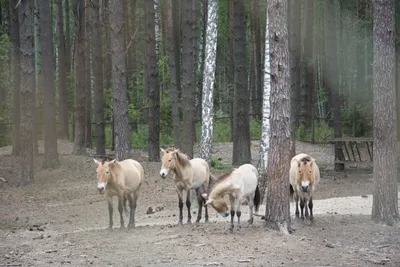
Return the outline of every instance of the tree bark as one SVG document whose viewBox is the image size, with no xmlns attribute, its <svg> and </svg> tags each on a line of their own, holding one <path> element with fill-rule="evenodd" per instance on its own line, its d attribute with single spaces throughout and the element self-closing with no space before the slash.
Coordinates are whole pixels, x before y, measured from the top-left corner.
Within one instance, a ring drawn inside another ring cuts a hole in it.
<svg viewBox="0 0 400 267">
<path fill-rule="evenodd" d="M 179 103 L 179 97 L 178 95 L 181 90 L 180 67 L 180 59 L 181 55 L 180 48 L 180 41 L 179 34 L 180 30 L 179 17 L 179 0 L 168 0 L 167 22 L 168 36 L 167 41 L 168 49 L 168 53 L 170 72 L 170 85 L 172 105 L 172 118 L 173 124 L 174 142 L 176 147 L 181 147 L 181 133 L 180 126 Z"/>
<path fill-rule="evenodd" d="M 288 180 L 290 157 L 290 115 L 291 111 L 290 100 L 290 64 L 287 20 L 288 12 L 286 0 L 270 0 L 268 3 L 268 15 L 270 19 L 269 37 L 271 60 L 271 72 L 272 76 L 271 85 L 271 96 L 270 100 L 271 106 L 271 133 L 270 137 L 271 145 L 271 149 L 269 155 L 267 177 L 267 196 L 265 217 L 267 222 L 277 226 L 281 232 L 287 234 L 290 225 L 289 186 L 289 178 Z"/>
<path fill-rule="evenodd" d="M 34 110 L 34 96 L 35 78 L 34 53 L 32 28 L 33 18 L 33 6 L 31 1 L 26 0 L 22 0 L 18 8 L 19 13 L 20 45 L 21 60 L 20 64 L 21 80 L 20 89 L 21 103 L 21 130 L 20 173 L 20 178 L 17 186 L 23 186 L 29 183 L 33 182 L 34 176 L 34 138 L 33 140 L 34 124 L 33 116 Z"/>
<path fill-rule="evenodd" d="M 128 122 L 128 112 L 127 89 L 125 74 L 126 69 L 125 54 L 124 22 L 123 17 L 123 2 L 118 0 L 110 0 L 110 24 L 111 51 L 112 73 L 112 84 L 114 91 L 114 111 L 116 158 L 120 161 L 130 157 L 130 142 Z"/>
<path fill-rule="evenodd" d="M 397 128 L 395 82 L 396 82 L 395 73 L 395 63 L 394 16 L 394 0 L 372 0 L 373 16 L 373 50 L 374 54 L 373 71 L 373 93 L 374 117 L 373 123 L 374 127 L 373 134 L 374 138 L 373 149 L 374 153 L 373 168 L 374 187 L 373 194 L 372 221 L 383 223 L 389 225 L 396 225 L 399 221 L 397 178 L 397 136 L 396 132 Z"/>
<path fill-rule="evenodd" d="M 234 12 L 234 57 L 235 65 L 234 69 L 235 76 L 234 80 L 235 84 L 234 99 L 234 125 L 235 133 L 233 137 L 233 150 L 232 165 L 240 165 L 251 162 L 250 141 L 249 105 L 250 107 L 249 98 L 249 92 L 247 84 L 246 51 L 246 17 L 244 1 L 242 0 L 234 0 L 233 6 Z"/>
<path fill-rule="evenodd" d="M 105 155 L 105 135 L 104 112 L 104 99 L 103 76 L 103 58 L 101 34 L 100 30 L 102 27 L 100 16 L 100 0 L 93 0 L 93 15 L 95 28 L 99 30 L 93 31 L 93 46 L 94 58 L 93 62 L 94 78 L 94 118 L 96 126 L 96 155 Z"/>
<path fill-rule="evenodd" d="M 57 22 L 58 54 L 58 78 L 59 96 L 60 124 L 61 122 L 60 137 L 63 139 L 68 139 L 69 134 L 68 131 L 68 99 L 67 82 L 66 57 L 64 29 L 63 12 L 62 0 L 56 0 L 57 7 Z"/>
<path fill-rule="evenodd" d="M 40 1 L 34 0 L 33 26 L 34 38 L 34 54 L 35 76 L 35 87 L 33 92 L 34 96 L 35 110 L 33 115 L 34 125 L 33 123 L 34 129 L 33 136 L 34 144 L 34 154 L 38 155 L 38 141 L 40 136 L 42 136 L 43 122 L 43 93 L 42 72 L 42 48 L 40 43 L 41 41 L 41 30 L 40 26 L 39 5 Z"/>
<path fill-rule="evenodd" d="M 85 0 L 85 11 L 84 9 L 85 17 L 85 47 L 84 51 L 85 59 L 85 66 L 84 70 L 85 76 L 85 146 L 88 148 L 92 148 L 92 141 L 91 118 L 91 106 L 92 101 L 91 82 L 91 70 L 90 66 L 91 58 L 91 48 L 90 35 L 91 33 L 89 0 Z"/>
<path fill-rule="evenodd" d="M 397 68 L 396 77 L 396 101 L 397 129 L 397 141 L 400 141 L 400 1 L 397 1 L 396 8 L 397 17 L 396 30 L 397 41 L 396 44 L 396 64 Z M 368 51 L 366 48 L 366 53 L 368 53 Z M 368 72 L 368 67 L 367 69 L 367 74 Z M 368 64 L 365 65 L 368 66 Z"/>
<path fill-rule="evenodd" d="M 181 148 L 189 157 L 193 157 L 194 132 L 195 128 L 193 127 L 195 119 L 195 87 L 196 83 L 195 68 L 195 62 L 196 46 L 195 39 L 197 27 L 196 26 L 197 21 L 196 19 L 197 5 L 193 4 L 197 1 L 191 0 L 187 1 L 182 1 L 182 55 L 182 101 L 183 121 L 184 131 L 182 131 Z"/>
<path fill-rule="evenodd" d="M 56 117 L 55 92 L 53 65 L 53 46 L 52 29 L 50 5 L 50 1 L 41 1 L 39 5 L 40 9 L 40 23 L 42 43 L 43 52 L 42 65 L 43 74 L 42 77 L 46 77 L 42 83 L 44 87 L 44 155 L 43 168 L 57 168 L 60 164 L 58 159 L 57 144 Z"/>
<path fill-rule="evenodd" d="M 218 21 L 218 9 L 217 0 L 208 0 L 207 15 L 206 40 L 205 41 L 205 57 L 203 78 L 202 101 L 202 124 L 200 148 L 200 157 L 207 161 L 210 165 L 211 161 L 213 138 L 213 93 L 215 78 L 215 67 L 217 43 Z"/>
<path fill-rule="evenodd" d="M 18 10 L 15 6 L 19 0 L 15 0 L 10 4 L 11 20 L 10 35 L 12 46 L 12 53 L 13 93 L 13 108 L 12 112 L 13 126 L 13 147 L 12 154 L 19 157 L 21 148 L 21 125 L 20 86 L 21 82 L 20 75 L 21 75 L 20 68 L 20 46 L 19 25 Z"/>
<path fill-rule="evenodd" d="M 260 98 L 262 89 L 262 68 L 261 57 L 262 59 L 261 52 L 261 37 L 260 18 L 259 13 L 260 15 L 260 4 L 259 0 L 253 0 L 252 7 L 252 14 L 251 18 L 252 22 L 252 30 L 254 34 L 254 38 L 253 42 L 254 50 L 253 56 L 254 64 L 255 78 L 254 76 L 255 86 L 255 93 L 252 97 L 252 104 L 251 102 L 252 109 L 252 113 L 257 115 L 253 115 L 254 118 L 259 119 L 261 116 L 261 112 L 262 102 Z"/>
<path fill-rule="evenodd" d="M 73 154 L 87 154 L 85 147 L 85 90 L 85 44 L 85 33 L 84 24 L 85 20 L 84 13 L 84 0 L 73 0 L 72 4 L 75 20 L 75 29 L 77 38 L 75 46 L 75 71 L 76 73 L 75 78 L 76 82 L 75 103 L 75 130 L 74 143 Z"/>
</svg>

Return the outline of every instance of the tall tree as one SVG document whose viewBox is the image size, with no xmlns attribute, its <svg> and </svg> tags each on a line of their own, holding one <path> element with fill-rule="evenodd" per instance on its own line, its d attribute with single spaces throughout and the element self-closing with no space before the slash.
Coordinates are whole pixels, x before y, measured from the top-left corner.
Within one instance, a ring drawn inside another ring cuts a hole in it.
<svg viewBox="0 0 400 267">
<path fill-rule="evenodd" d="M 127 88 L 125 74 L 126 70 L 125 53 L 124 19 L 123 14 L 123 2 L 118 0 L 110 0 L 110 27 L 111 49 L 112 79 L 112 84 L 114 92 L 114 105 L 113 103 L 114 111 L 116 158 L 119 160 L 123 160 L 130 157 L 130 143 L 128 121 L 128 111 Z"/>
<path fill-rule="evenodd" d="M 43 96 L 43 86 L 41 76 L 42 78 L 42 55 L 41 38 L 40 19 L 39 2 L 38 0 L 34 0 L 33 21 L 34 43 L 34 54 L 35 76 L 35 86 L 33 91 L 35 99 L 34 98 L 35 111 L 33 115 L 33 119 L 35 122 L 33 126 L 34 130 L 33 135 L 34 133 L 34 154 L 38 156 L 38 145 L 37 141 L 41 135 L 42 127 L 38 127 L 43 125 L 43 102 L 42 104 Z"/>
<path fill-rule="evenodd" d="M 205 45 L 205 53 L 202 96 L 202 126 L 200 146 L 200 157 L 204 159 L 210 164 L 211 161 L 213 138 L 213 91 L 215 79 L 215 68 L 217 44 L 218 22 L 218 7 L 217 0 L 208 0 L 207 15 L 207 21 Z"/>
<path fill-rule="evenodd" d="M 396 44 L 396 62 L 397 66 L 396 81 L 396 89 L 397 87 L 396 94 L 396 98 L 397 118 L 397 140 L 400 141 L 400 1 L 397 1 L 396 8 L 397 17 L 396 30 L 397 41 Z"/>
<path fill-rule="evenodd" d="M 146 74 L 147 76 L 146 83 L 149 100 L 149 111 L 148 113 L 149 133 L 148 137 L 149 161 L 160 161 L 160 142 L 159 138 L 160 134 L 160 94 L 158 77 L 157 66 L 156 44 L 155 31 L 155 18 L 154 1 L 145 1 L 145 33 L 146 49 L 145 47 L 146 55 L 146 68 L 147 66 Z"/>
<path fill-rule="evenodd" d="M 334 138 L 342 137 L 341 109 L 339 93 L 340 89 L 340 85 L 338 77 L 340 73 L 336 72 L 339 68 L 337 42 L 337 27 L 338 25 L 335 12 L 334 0 L 329 0 L 326 2 L 325 27 L 325 50 L 326 52 L 324 64 L 325 85 L 331 93 L 332 97 L 332 106 L 334 126 Z M 341 143 L 335 142 L 335 158 L 336 162 L 334 167 L 336 171 L 344 171 L 344 164 L 339 162 L 344 160 L 344 157 Z"/>
<path fill-rule="evenodd" d="M 13 108 L 12 112 L 13 126 L 13 147 L 12 154 L 16 156 L 20 155 L 21 145 L 21 126 L 20 93 L 20 85 L 21 81 L 20 76 L 21 75 L 20 68 L 20 45 L 19 26 L 18 9 L 16 6 L 19 0 L 14 0 L 10 5 L 11 19 L 10 32 L 10 36 L 12 44 L 12 53 L 13 93 Z"/>
<path fill-rule="evenodd" d="M 70 7 L 69 0 L 65 0 L 65 41 L 66 61 L 66 69 L 67 73 L 70 73 L 72 71 L 71 60 L 72 60 L 71 53 L 71 42 L 70 23 Z M 74 1 L 76 0 L 71 0 Z"/>
<path fill-rule="evenodd" d="M 240 165 L 246 163 L 250 163 L 251 159 L 250 142 L 250 133 L 249 110 L 250 103 L 249 102 L 249 92 L 247 84 L 246 51 L 246 12 L 244 0 L 234 0 L 233 4 L 234 14 L 234 74 L 235 72 L 234 81 L 235 85 L 234 90 L 234 127 L 235 131 L 233 137 L 233 150 L 232 165 Z"/>
<path fill-rule="evenodd" d="M 33 3 L 28 0 L 21 0 L 18 7 L 19 11 L 20 47 L 21 59 L 20 65 L 21 79 L 21 104 L 21 146 L 20 157 L 21 171 L 18 186 L 23 186 L 29 183 L 33 182 L 34 174 L 34 155 L 33 140 L 34 122 L 33 118 L 34 108 L 34 90 L 35 82 L 34 53 L 32 28 L 33 18 Z"/>
<path fill-rule="evenodd" d="M 172 105 L 172 115 L 174 138 L 175 146 L 181 147 L 181 134 L 180 127 L 179 104 L 179 92 L 181 91 L 180 62 L 181 53 L 180 50 L 180 35 L 179 12 L 179 0 L 168 0 L 167 11 L 167 26 L 168 36 L 167 41 L 168 49 L 167 49 L 169 61 L 170 81 L 170 85 Z"/>
<path fill-rule="evenodd" d="M 84 51 L 85 61 L 84 73 L 85 77 L 85 88 L 84 86 L 85 92 L 85 146 L 91 149 L 92 145 L 92 141 L 91 118 L 91 105 L 92 101 L 91 78 L 91 70 L 90 66 L 91 58 L 91 45 L 90 38 L 91 30 L 90 15 L 89 0 L 85 0 L 85 7 L 84 11 L 85 17 L 84 21 L 85 21 L 84 25 L 85 31 L 85 47 Z"/>
<path fill-rule="evenodd" d="M 40 23 L 42 43 L 43 53 L 42 65 L 43 73 L 42 77 L 45 77 L 42 83 L 44 87 L 44 150 L 45 148 L 44 155 L 43 168 L 54 168 L 58 167 L 60 163 L 58 159 L 57 144 L 56 119 L 55 91 L 53 65 L 53 50 L 52 29 L 50 5 L 50 1 L 44 1 L 42 0 L 39 5 L 40 9 Z"/>
<path fill-rule="evenodd" d="M 75 23 L 76 38 L 75 49 L 75 71 L 76 73 L 75 78 L 76 82 L 75 105 L 75 128 L 74 143 L 73 154 L 86 154 L 85 143 L 85 75 L 84 71 L 85 67 L 85 33 L 84 24 L 85 20 L 84 13 L 84 0 L 72 0 L 72 9 L 74 13 Z"/>
<path fill-rule="evenodd" d="M 263 202 L 267 184 L 266 176 L 268 163 L 268 156 L 270 148 L 270 103 L 271 81 L 270 59 L 269 36 L 269 21 L 268 14 L 266 14 L 265 44 L 264 55 L 265 53 L 264 66 L 264 79 L 263 90 L 262 113 L 262 124 L 260 146 L 259 151 L 260 155 L 260 159 L 257 167 L 259 174 L 258 187 L 259 185 L 261 203 Z"/>
<path fill-rule="evenodd" d="M 101 34 L 101 31 L 95 30 L 93 33 L 93 42 L 94 58 L 93 62 L 94 78 L 94 118 L 96 126 L 96 154 L 101 155 L 105 154 L 105 135 L 104 112 L 104 99 L 103 76 L 103 62 Z M 101 29 L 100 6 L 100 0 L 93 0 L 94 22 L 95 28 Z"/>
<path fill-rule="evenodd" d="M 182 1 L 182 101 L 183 123 L 185 129 L 182 133 L 181 149 L 190 157 L 193 157 L 194 134 L 195 130 L 194 124 L 195 120 L 195 87 L 196 83 L 195 68 L 195 64 L 196 44 L 195 40 L 197 28 L 196 26 L 197 20 L 197 5 L 195 0 Z"/>
<path fill-rule="evenodd" d="M 373 70 L 373 102 L 374 108 L 373 133 L 374 139 L 373 148 L 374 154 L 373 169 L 374 187 L 373 196 L 372 219 L 377 222 L 381 222 L 388 225 L 393 225 L 399 222 L 397 179 L 397 131 L 396 104 L 395 84 L 396 80 L 395 75 L 395 54 L 394 31 L 389 29 L 394 29 L 394 0 L 372 0 L 373 18 L 373 51 L 374 55 Z"/>
<path fill-rule="evenodd" d="M 267 177 L 267 190 L 266 213 L 265 215 L 266 221 L 275 225 L 279 228 L 281 232 L 287 234 L 290 226 L 289 185 L 288 175 L 289 171 L 290 155 L 290 115 L 291 111 L 290 100 L 290 66 L 287 19 L 288 9 L 287 0 L 270 0 L 268 3 L 268 15 L 270 19 L 269 37 L 271 60 L 271 96 L 270 100 L 271 106 L 271 136 L 270 134 L 271 147 L 269 155 Z"/>
<path fill-rule="evenodd" d="M 254 62 L 253 66 L 254 70 L 254 90 L 251 95 L 251 101 L 252 113 L 257 115 L 252 116 L 255 118 L 260 118 L 262 103 L 260 98 L 262 95 L 262 67 L 261 58 L 262 60 L 261 51 L 261 40 L 260 17 L 260 0 L 252 0 L 251 6 L 251 26 L 252 34 L 254 37 L 252 41 L 253 51 L 252 55 L 252 59 Z M 294 2 L 299 2 L 298 0 Z"/>
<path fill-rule="evenodd" d="M 60 137 L 63 139 L 68 139 L 68 102 L 67 79 L 66 58 L 65 41 L 64 28 L 63 9 L 62 0 L 56 0 L 57 22 L 58 56 L 58 77 L 59 97 L 60 123 L 61 121 Z"/>
</svg>

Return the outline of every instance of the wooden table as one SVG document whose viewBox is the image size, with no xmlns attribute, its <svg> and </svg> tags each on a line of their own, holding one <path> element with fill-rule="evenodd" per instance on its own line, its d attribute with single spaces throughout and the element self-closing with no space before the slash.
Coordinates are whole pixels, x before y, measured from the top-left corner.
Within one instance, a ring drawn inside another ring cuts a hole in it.
<svg viewBox="0 0 400 267">
<path fill-rule="evenodd" d="M 336 160 L 335 158 L 335 163 L 352 163 L 373 161 L 373 137 L 341 137 L 339 138 L 334 138 L 329 140 L 330 142 L 335 144 L 340 142 L 343 146 L 344 150 L 343 152 L 345 160 Z M 363 158 L 361 157 L 360 148 L 360 144 L 366 143 L 366 148 L 368 152 L 369 157 Z"/>
</svg>

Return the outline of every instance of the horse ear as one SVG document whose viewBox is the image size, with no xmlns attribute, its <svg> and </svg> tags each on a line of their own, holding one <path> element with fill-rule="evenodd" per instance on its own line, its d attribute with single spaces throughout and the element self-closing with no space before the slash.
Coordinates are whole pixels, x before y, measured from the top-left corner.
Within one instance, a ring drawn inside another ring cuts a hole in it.
<svg viewBox="0 0 400 267">
<path fill-rule="evenodd" d="M 162 148 L 160 148 L 160 152 L 163 154 L 165 154 L 166 151 Z"/>
<path fill-rule="evenodd" d="M 178 149 L 174 149 L 176 150 L 172 150 L 174 151 L 171 153 L 176 154 L 181 151 Z"/>
<path fill-rule="evenodd" d="M 108 163 L 111 164 L 112 164 L 116 162 L 116 159 L 112 160 Z"/>
<path fill-rule="evenodd" d="M 208 196 L 207 193 L 203 193 L 202 196 L 203 198 L 207 200 Z"/>
<path fill-rule="evenodd" d="M 301 163 L 300 161 L 296 161 L 298 162 L 298 166 L 300 169 Z"/>
<path fill-rule="evenodd" d="M 310 165 L 312 168 L 313 164 L 313 161 L 310 161 Z"/>
<path fill-rule="evenodd" d="M 210 199 L 206 201 L 205 206 L 207 206 L 211 204 L 212 204 L 213 201 L 214 200 Z"/>
<path fill-rule="evenodd" d="M 99 165 L 100 163 L 98 160 L 94 159 L 93 159 L 96 164 Z"/>
</svg>

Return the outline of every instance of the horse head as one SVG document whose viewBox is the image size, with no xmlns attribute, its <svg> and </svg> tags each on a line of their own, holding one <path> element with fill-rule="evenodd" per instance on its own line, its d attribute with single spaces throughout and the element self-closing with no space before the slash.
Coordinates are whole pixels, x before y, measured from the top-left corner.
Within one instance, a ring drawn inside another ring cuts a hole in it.
<svg viewBox="0 0 400 267">
<path fill-rule="evenodd" d="M 221 216 L 226 217 L 229 215 L 228 209 L 229 210 L 228 206 L 226 202 L 223 198 L 224 197 L 219 197 L 219 196 L 214 198 L 208 197 L 208 194 L 203 192 L 202 197 L 206 200 L 205 204 L 206 206 L 211 205 Z"/>
<path fill-rule="evenodd" d="M 300 186 L 302 191 L 305 192 L 309 192 L 309 191 L 312 186 L 314 182 L 314 178 L 315 176 L 313 168 L 313 160 L 308 158 L 300 161 L 298 163 L 299 178 L 297 182 Z"/>
<path fill-rule="evenodd" d="M 160 174 L 161 178 L 165 179 L 171 170 L 173 171 L 177 168 L 181 167 L 185 167 L 189 162 L 189 157 L 181 152 L 179 149 L 173 148 L 168 148 L 164 150 L 164 149 L 160 148 L 162 155 L 161 163 L 162 163 Z"/>
<path fill-rule="evenodd" d="M 97 161 L 99 160 L 94 159 L 94 161 L 97 165 L 97 169 L 96 170 L 97 174 L 98 186 L 97 186 L 100 193 L 102 194 L 104 193 L 108 182 L 110 181 L 111 177 L 110 167 L 117 161 L 115 160 L 105 160 L 102 162 Z"/>
</svg>

